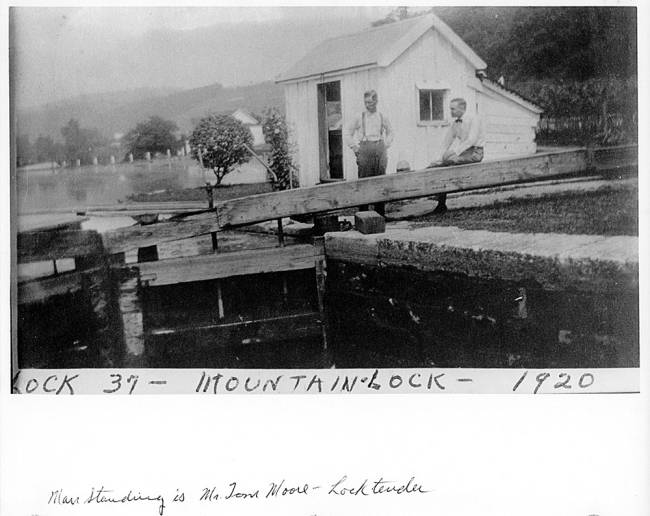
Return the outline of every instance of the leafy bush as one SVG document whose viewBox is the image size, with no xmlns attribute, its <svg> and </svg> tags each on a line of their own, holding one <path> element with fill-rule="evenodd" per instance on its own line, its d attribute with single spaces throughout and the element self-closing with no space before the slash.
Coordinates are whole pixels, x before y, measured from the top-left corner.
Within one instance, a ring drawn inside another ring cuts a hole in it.
<svg viewBox="0 0 650 516">
<path fill-rule="evenodd" d="M 263 129 L 266 142 L 271 145 L 271 154 L 269 162 L 269 166 L 273 170 L 277 177 L 276 189 L 283 190 L 298 186 L 298 170 L 296 166 L 293 162 L 289 142 L 287 125 L 285 118 L 277 108 L 268 108 L 264 114 Z"/>
<path fill-rule="evenodd" d="M 220 185 L 225 175 L 229 173 L 234 166 L 248 162 L 251 156 L 246 146 L 250 147 L 253 143 L 253 138 L 250 131 L 244 124 L 228 115 L 210 115 L 203 118 L 194 129 L 190 139 L 191 155 L 206 167 L 212 169 L 217 179 L 217 185 Z"/>
</svg>

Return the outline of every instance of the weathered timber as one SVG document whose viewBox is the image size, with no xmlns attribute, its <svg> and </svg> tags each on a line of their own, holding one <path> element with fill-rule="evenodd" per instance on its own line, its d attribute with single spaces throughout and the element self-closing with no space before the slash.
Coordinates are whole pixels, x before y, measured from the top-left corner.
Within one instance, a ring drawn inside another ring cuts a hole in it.
<svg viewBox="0 0 650 516">
<path fill-rule="evenodd" d="M 34 231 L 17 233 L 17 259 L 19 263 L 53 260 L 64 258 L 101 254 L 103 250 L 102 240 L 98 232 L 85 230 L 58 230 L 54 231 Z"/>
<path fill-rule="evenodd" d="M 313 214 L 374 203 L 421 197 L 439 193 L 446 193 L 574 175 L 588 172 L 586 148 L 559 152 L 542 153 L 527 157 L 449 167 L 426 169 L 405 174 L 395 174 L 361 179 L 356 181 L 340 182 L 232 199 L 216 203 L 214 212 L 189 215 L 181 221 L 161 223 L 143 227 L 130 227 L 106 233 L 104 237 L 105 246 L 113 253 L 171 240 L 186 238 L 232 227 L 301 214 Z M 598 165 L 599 153 L 594 153 L 594 163 Z M 634 146 L 620 152 L 633 153 Z"/>
<path fill-rule="evenodd" d="M 19 304 L 25 304 L 43 302 L 53 296 L 62 295 L 79 291 L 82 287 L 82 277 L 80 273 L 76 272 L 71 272 L 52 276 L 18 283 L 17 300 Z"/>
<path fill-rule="evenodd" d="M 328 350 L 327 328 L 327 324 L 325 304 L 326 280 L 326 262 L 324 252 L 324 240 L 322 237 L 315 240 L 315 245 L 321 250 L 323 254 L 317 258 L 315 271 L 316 275 L 317 300 L 321 323 L 321 328 L 323 344 L 323 349 Z"/>
<path fill-rule="evenodd" d="M 316 258 L 325 254 L 323 250 L 307 244 L 302 244 L 276 248 L 195 256 L 147 262 L 137 264 L 142 280 L 149 286 L 158 286 L 188 282 L 208 280 L 253 274 L 287 271 L 291 271 L 314 268 Z"/>
<path fill-rule="evenodd" d="M 286 339 L 297 339 L 321 335 L 321 323 L 320 314 L 313 312 L 309 312 L 247 321 L 199 326 L 194 325 L 170 328 L 155 328 L 147 331 L 147 337 L 156 337 L 171 336 L 190 333 L 200 335 L 203 342 L 209 341 L 212 347 L 223 347 L 230 346 L 238 340 L 242 344 L 249 344 L 265 342 L 273 342 Z"/>
<path fill-rule="evenodd" d="M 142 367 L 145 363 L 144 351 L 145 351 L 143 312 L 139 272 L 136 267 L 123 267 L 119 272 L 119 294 L 118 301 L 120 318 L 122 323 L 124 343 L 124 367 Z"/>
<path fill-rule="evenodd" d="M 122 362 L 122 352 L 115 344 L 115 334 L 112 327 L 115 315 L 115 297 L 111 282 L 111 271 L 108 258 L 104 255 L 93 260 L 96 263 L 88 263 L 92 261 L 87 259 L 82 260 L 89 268 L 82 272 L 83 292 L 87 302 L 92 310 L 93 316 L 92 324 L 95 329 L 93 341 L 93 345 L 103 367 L 119 367 Z"/>
</svg>

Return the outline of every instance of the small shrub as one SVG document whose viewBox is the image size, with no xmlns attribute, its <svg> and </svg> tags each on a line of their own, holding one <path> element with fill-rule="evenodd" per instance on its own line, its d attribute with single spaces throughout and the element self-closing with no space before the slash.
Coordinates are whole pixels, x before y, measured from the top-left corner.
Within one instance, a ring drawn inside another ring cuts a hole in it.
<svg viewBox="0 0 650 516">
<path fill-rule="evenodd" d="M 225 175 L 229 173 L 236 165 L 242 164 L 250 160 L 251 156 L 246 146 L 250 147 L 253 143 L 253 138 L 250 131 L 244 124 L 228 115 L 210 115 L 201 119 L 195 128 L 190 138 L 191 155 L 204 166 L 211 169 L 217 178 L 217 185 L 220 185 Z"/>
<path fill-rule="evenodd" d="M 277 108 L 270 108 L 264 113 L 263 130 L 266 142 L 271 145 L 271 154 L 269 162 L 269 166 L 273 170 L 277 177 L 277 181 L 276 188 L 280 190 L 288 189 L 299 185 L 298 176 L 298 169 L 293 162 L 289 141 L 287 125 L 285 118 Z"/>
</svg>

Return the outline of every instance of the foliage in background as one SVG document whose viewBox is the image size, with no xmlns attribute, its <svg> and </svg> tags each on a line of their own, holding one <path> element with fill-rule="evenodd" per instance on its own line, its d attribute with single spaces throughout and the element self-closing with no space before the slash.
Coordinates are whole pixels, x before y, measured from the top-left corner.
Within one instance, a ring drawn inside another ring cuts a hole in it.
<svg viewBox="0 0 650 516">
<path fill-rule="evenodd" d="M 164 119 L 158 116 L 151 116 L 148 120 L 138 123 L 135 128 L 129 130 L 123 138 L 123 143 L 127 153 L 133 153 L 134 159 L 142 159 L 148 151 L 153 155 L 156 153 L 166 153 L 167 149 L 175 150 L 184 143 L 179 143 L 174 134 L 179 129 L 175 122 Z"/>
<path fill-rule="evenodd" d="M 591 79 L 584 81 L 571 80 L 555 81 L 550 79 L 517 83 L 511 87 L 544 109 L 544 113 L 541 119 L 537 139 L 541 144 L 613 145 L 637 141 L 638 116 L 637 99 L 637 78 L 629 79 L 607 78 L 609 79 Z"/>
<path fill-rule="evenodd" d="M 503 75 L 509 82 L 537 79 L 580 80 L 609 77 L 628 78 L 636 75 L 637 48 L 636 39 L 636 9 L 632 7 L 557 7 L 437 7 L 433 9 L 474 51 L 486 61 L 490 75 L 496 77 Z"/>
<path fill-rule="evenodd" d="M 95 157 L 103 157 L 107 154 L 108 142 L 106 138 L 96 129 L 92 128 L 82 128 L 77 119 L 70 119 L 66 125 L 61 130 L 61 134 L 63 138 L 64 158 L 71 163 L 78 159 L 84 164 L 90 164 Z"/>
<path fill-rule="evenodd" d="M 229 173 L 234 166 L 247 162 L 251 157 L 250 153 L 245 146 L 252 147 L 253 139 L 251 132 L 244 124 L 228 115 L 210 115 L 201 119 L 194 129 L 190 138 L 190 144 L 193 157 L 201 162 L 203 166 L 211 169 L 217 178 L 217 185 L 220 185 L 225 175 Z"/>
<path fill-rule="evenodd" d="M 269 161 L 269 166 L 275 173 L 277 177 L 276 189 L 283 190 L 298 186 L 298 171 L 296 166 L 293 161 L 290 148 L 288 131 L 285 116 L 276 108 L 270 108 L 265 111 L 263 122 L 263 131 L 266 143 L 271 144 L 271 153 Z"/>
<path fill-rule="evenodd" d="M 16 164 L 18 167 L 38 163 L 50 162 L 53 161 L 59 163 L 63 162 L 64 152 L 63 145 L 59 142 L 55 142 L 51 137 L 39 135 L 37 139 L 32 143 L 28 134 L 22 134 L 17 137 L 16 142 Z"/>
</svg>

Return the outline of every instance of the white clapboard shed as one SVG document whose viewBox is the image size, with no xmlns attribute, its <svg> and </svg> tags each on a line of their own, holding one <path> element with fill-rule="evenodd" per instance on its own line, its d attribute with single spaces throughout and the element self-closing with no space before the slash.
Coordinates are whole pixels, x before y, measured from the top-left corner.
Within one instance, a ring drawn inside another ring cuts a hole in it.
<svg viewBox="0 0 650 516">
<path fill-rule="evenodd" d="M 323 41 L 275 81 L 284 85 L 287 119 L 300 171 L 300 185 L 307 186 L 330 180 L 358 178 L 354 153 L 345 145 L 342 128 L 364 110 L 363 95 L 366 90 L 376 89 L 379 99 L 378 109 L 391 121 L 395 134 L 393 145 L 389 150 L 388 173 L 394 172 L 398 160 L 407 160 L 413 169 L 422 168 L 439 158 L 443 137 L 450 124 L 449 101 L 455 97 L 464 97 L 468 103 L 467 113 L 479 113 L 484 119 L 486 133 L 485 160 L 491 160 L 509 156 L 528 155 L 536 152 L 535 129 L 542 109 L 485 77 L 486 63 L 456 34 L 435 15 L 430 14 Z"/>
</svg>

